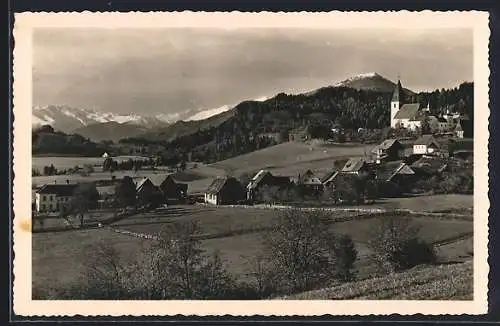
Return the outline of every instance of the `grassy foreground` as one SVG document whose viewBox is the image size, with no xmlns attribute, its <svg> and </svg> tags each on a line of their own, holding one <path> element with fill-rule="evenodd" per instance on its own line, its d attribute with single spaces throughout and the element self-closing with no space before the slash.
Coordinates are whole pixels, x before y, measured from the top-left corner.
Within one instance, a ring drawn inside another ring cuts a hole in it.
<svg viewBox="0 0 500 326">
<path fill-rule="evenodd" d="M 322 289 L 285 297 L 281 297 L 277 299 L 300 300 L 380 300 L 386 299 L 399 300 L 473 300 L 473 265 L 471 260 L 463 263 L 446 265 L 432 266 L 421 266 L 405 272 L 393 274 L 383 277 L 368 279 L 356 282 L 352 282 L 329 288 Z"/>
</svg>

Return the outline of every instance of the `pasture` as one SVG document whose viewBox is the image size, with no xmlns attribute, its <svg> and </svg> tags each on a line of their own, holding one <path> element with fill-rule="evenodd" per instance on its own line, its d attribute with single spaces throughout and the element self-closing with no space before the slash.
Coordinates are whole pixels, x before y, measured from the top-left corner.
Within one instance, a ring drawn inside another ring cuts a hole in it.
<svg viewBox="0 0 500 326">
<path fill-rule="evenodd" d="M 249 260 L 263 251 L 262 236 L 272 219 L 278 212 L 265 209 L 198 206 L 177 206 L 158 212 L 138 215 L 126 218 L 113 225 L 123 230 L 154 235 L 170 222 L 179 221 L 198 220 L 201 227 L 201 246 L 209 254 L 218 250 L 230 273 L 239 279 L 246 279 L 250 268 Z M 118 252 L 125 265 L 139 257 L 142 246 L 148 246 L 151 241 L 117 233 L 108 228 L 79 230 L 50 233 L 33 233 L 32 240 L 33 286 L 46 288 L 63 287 L 79 281 L 83 268 L 82 263 L 86 257 L 93 254 L 86 245 L 100 243 L 111 244 Z M 352 236 L 355 241 L 359 254 L 359 259 L 355 265 L 361 278 L 366 278 L 374 270 L 369 258 L 370 250 L 366 244 L 372 235 L 375 219 L 369 219 L 332 223 L 331 228 L 332 233 L 346 233 Z M 421 235 L 429 241 L 440 241 L 472 231 L 472 221 L 434 219 L 430 217 L 415 217 L 414 222 L 421 226 Z M 439 255 L 441 260 L 452 261 L 471 256 L 470 247 L 464 238 L 459 246 L 448 245 L 440 247 Z M 346 212 L 334 212 L 336 218 L 340 214 L 355 214 Z"/>
<path fill-rule="evenodd" d="M 86 164 L 94 166 L 98 165 L 102 165 L 104 158 L 100 157 L 79 157 L 57 156 L 33 156 L 32 159 L 32 168 L 42 171 L 44 166 L 50 166 L 52 163 L 56 169 L 68 169 L 77 166 L 83 167 Z M 112 158 L 117 162 L 124 161 L 131 159 L 135 160 L 138 159 L 144 159 L 147 157 L 135 156 L 117 156 Z"/>
<path fill-rule="evenodd" d="M 355 144 L 336 145 L 318 142 L 307 143 L 291 142 L 288 142 L 262 149 L 257 151 L 232 158 L 212 164 L 210 166 L 236 175 L 266 169 L 284 174 L 296 174 L 302 169 L 306 169 L 310 168 L 317 171 L 317 166 L 323 169 L 332 167 L 333 160 L 359 156 L 363 156 L 366 149 L 367 153 L 372 147 Z"/>
</svg>

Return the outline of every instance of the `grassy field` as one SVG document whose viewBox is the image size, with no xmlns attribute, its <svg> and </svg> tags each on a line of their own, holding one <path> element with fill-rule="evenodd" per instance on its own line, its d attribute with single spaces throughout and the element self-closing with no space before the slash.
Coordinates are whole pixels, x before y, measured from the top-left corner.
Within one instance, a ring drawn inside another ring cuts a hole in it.
<svg viewBox="0 0 500 326">
<path fill-rule="evenodd" d="M 324 169 L 325 166 L 331 168 L 334 159 L 340 159 L 350 157 L 363 156 L 366 148 L 367 153 L 372 147 L 352 144 L 346 145 L 330 145 L 318 142 L 314 143 L 287 142 L 277 145 L 212 164 L 211 166 L 221 170 L 230 172 L 236 174 L 244 173 L 266 168 L 277 173 L 288 174 L 293 174 L 298 173 L 303 169 L 311 168 L 316 171 L 319 168 Z"/>
<path fill-rule="evenodd" d="M 150 234 L 155 234 L 164 226 L 175 221 L 198 220 L 202 229 L 202 247 L 209 253 L 218 251 L 230 272 L 239 278 L 246 278 L 249 269 L 248 260 L 263 250 L 262 241 L 262 229 L 269 225 L 272 218 L 277 212 L 272 210 L 244 208 L 191 206 L 180 206 L 167 209 L 162 212 L 143 214 L 127 218 L 115 224 L 123 230 Z M 82 261 L 92 253 L 86 245 L 100 242 L 110 244 L 118 251 L 125 264 L 133 260 L 139 255 L 142 246 L 147 246 L 151 240 L 145 240 L 114 232 L 107 228 L 87 230 L 75 230 L 56 233 L 33 233 L 33 285 L 45 287 L 63 287 L 77 281 L 82 271 Z M 359 259 L 356 265 L 361 279 L 374 271 L 369 259 L 370 251 L 366 244 L 372 234 L 375 219 L 335 223 L 330 226 L 333 233 L 348 233 L 354 238 L 359 254 Z M 472 221 L 434 219 L 429 217 L 415 217 L 414 222 L 421 226 L 422 236 L 431 241 L 438 241 L 472 231 Z M 463 260 L 471 255 L 471 240 L 466 239 L 458 241 L 458 245 L 452 244 L 440 247 L 438 252 L 441 260 L 448 261 Z M 334 213 L 336 214 L 354 214 L 352 213 Z"/>
<path fill-rule="evenodd" d="M 471 260 L 463 263 L 457 264 L 434 266 L 421 266 L 405 272 L 361 281 L 343 284 L 335 287 L 302 293 L 297 295 L 279 298 L 280 299 L 303 300 L 381 300 L 385 299 L 406 300 L 473 300 L 473 265 Z"/>
</svg>

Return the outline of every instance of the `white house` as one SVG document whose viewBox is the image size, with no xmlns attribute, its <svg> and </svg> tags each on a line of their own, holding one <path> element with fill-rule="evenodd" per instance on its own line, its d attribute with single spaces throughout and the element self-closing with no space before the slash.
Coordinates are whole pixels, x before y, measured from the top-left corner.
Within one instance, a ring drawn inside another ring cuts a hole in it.
<svg viewBox="0 0 500 326">
<path fill-rule="evenodd" d="M 431 154 L 436 152 L 439 151 L 439 145 L 432 135 L 423 135 L 415 141 L 413 145 L 413 154 L 421 155 L 426 154 Z"/>
<path fill-rule="evenodd" d="M 74 192 L 78 184 L 47 184 L 35 191 L 35 208 L 37 213 L 46 212 L 58 212 L 67 210 L 71 201 L 74 197 Z"/>
</svg>

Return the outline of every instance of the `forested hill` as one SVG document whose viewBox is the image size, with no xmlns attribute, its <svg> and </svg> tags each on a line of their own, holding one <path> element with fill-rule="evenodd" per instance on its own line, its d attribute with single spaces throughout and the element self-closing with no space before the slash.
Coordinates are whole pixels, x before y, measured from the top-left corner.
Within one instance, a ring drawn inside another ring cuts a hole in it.
<svg viewBox="0 0 500 326">
<path fill-rule="evenodd" d="M 391 92 L 384 91 L 362 90 L 341 86 L 339 87 L 326 87 L 307 94 L 289 95 L 281 93 L 265 101 L 244 101 L 231 110 L 201 121 L 178 122 L 166 128 L 145 134 L 138 138 L 125 139 L 120 142 L 139 143 L 159 142 L 167 145 L 169 155 L 192 154 L 193 159 L 214 161 L 249 152 L 268 146 L 277 140 L 265 136 L 271 133 L 280 134 L 282 139 L 288 137 L 289 131 L 314 126 L 324 126 L 329 129 L 335 123 L 346 129 L 366 128 L 371 129 L 383 129 L 389 127 Z M 408 91 L 406 95 L 407 101 L 419 102 L 424 106 L 430 103 L 431 111 L 450 110 L 466 113 L 473 119 L 473 83 L 464 83 L 454 89 L 423 92 L 418 94 Z"/>
<path fill-rule="evenodd" d="M 107 149 L 101 144 L 97 144 L 78 134 L 66 134 L 62 132 L 55 131 L 50 125 L 45 125 L 32 130 L 32 155 L 43 154 L 58 154 L 82 156 L 100 156 Z"/>
</svg>

